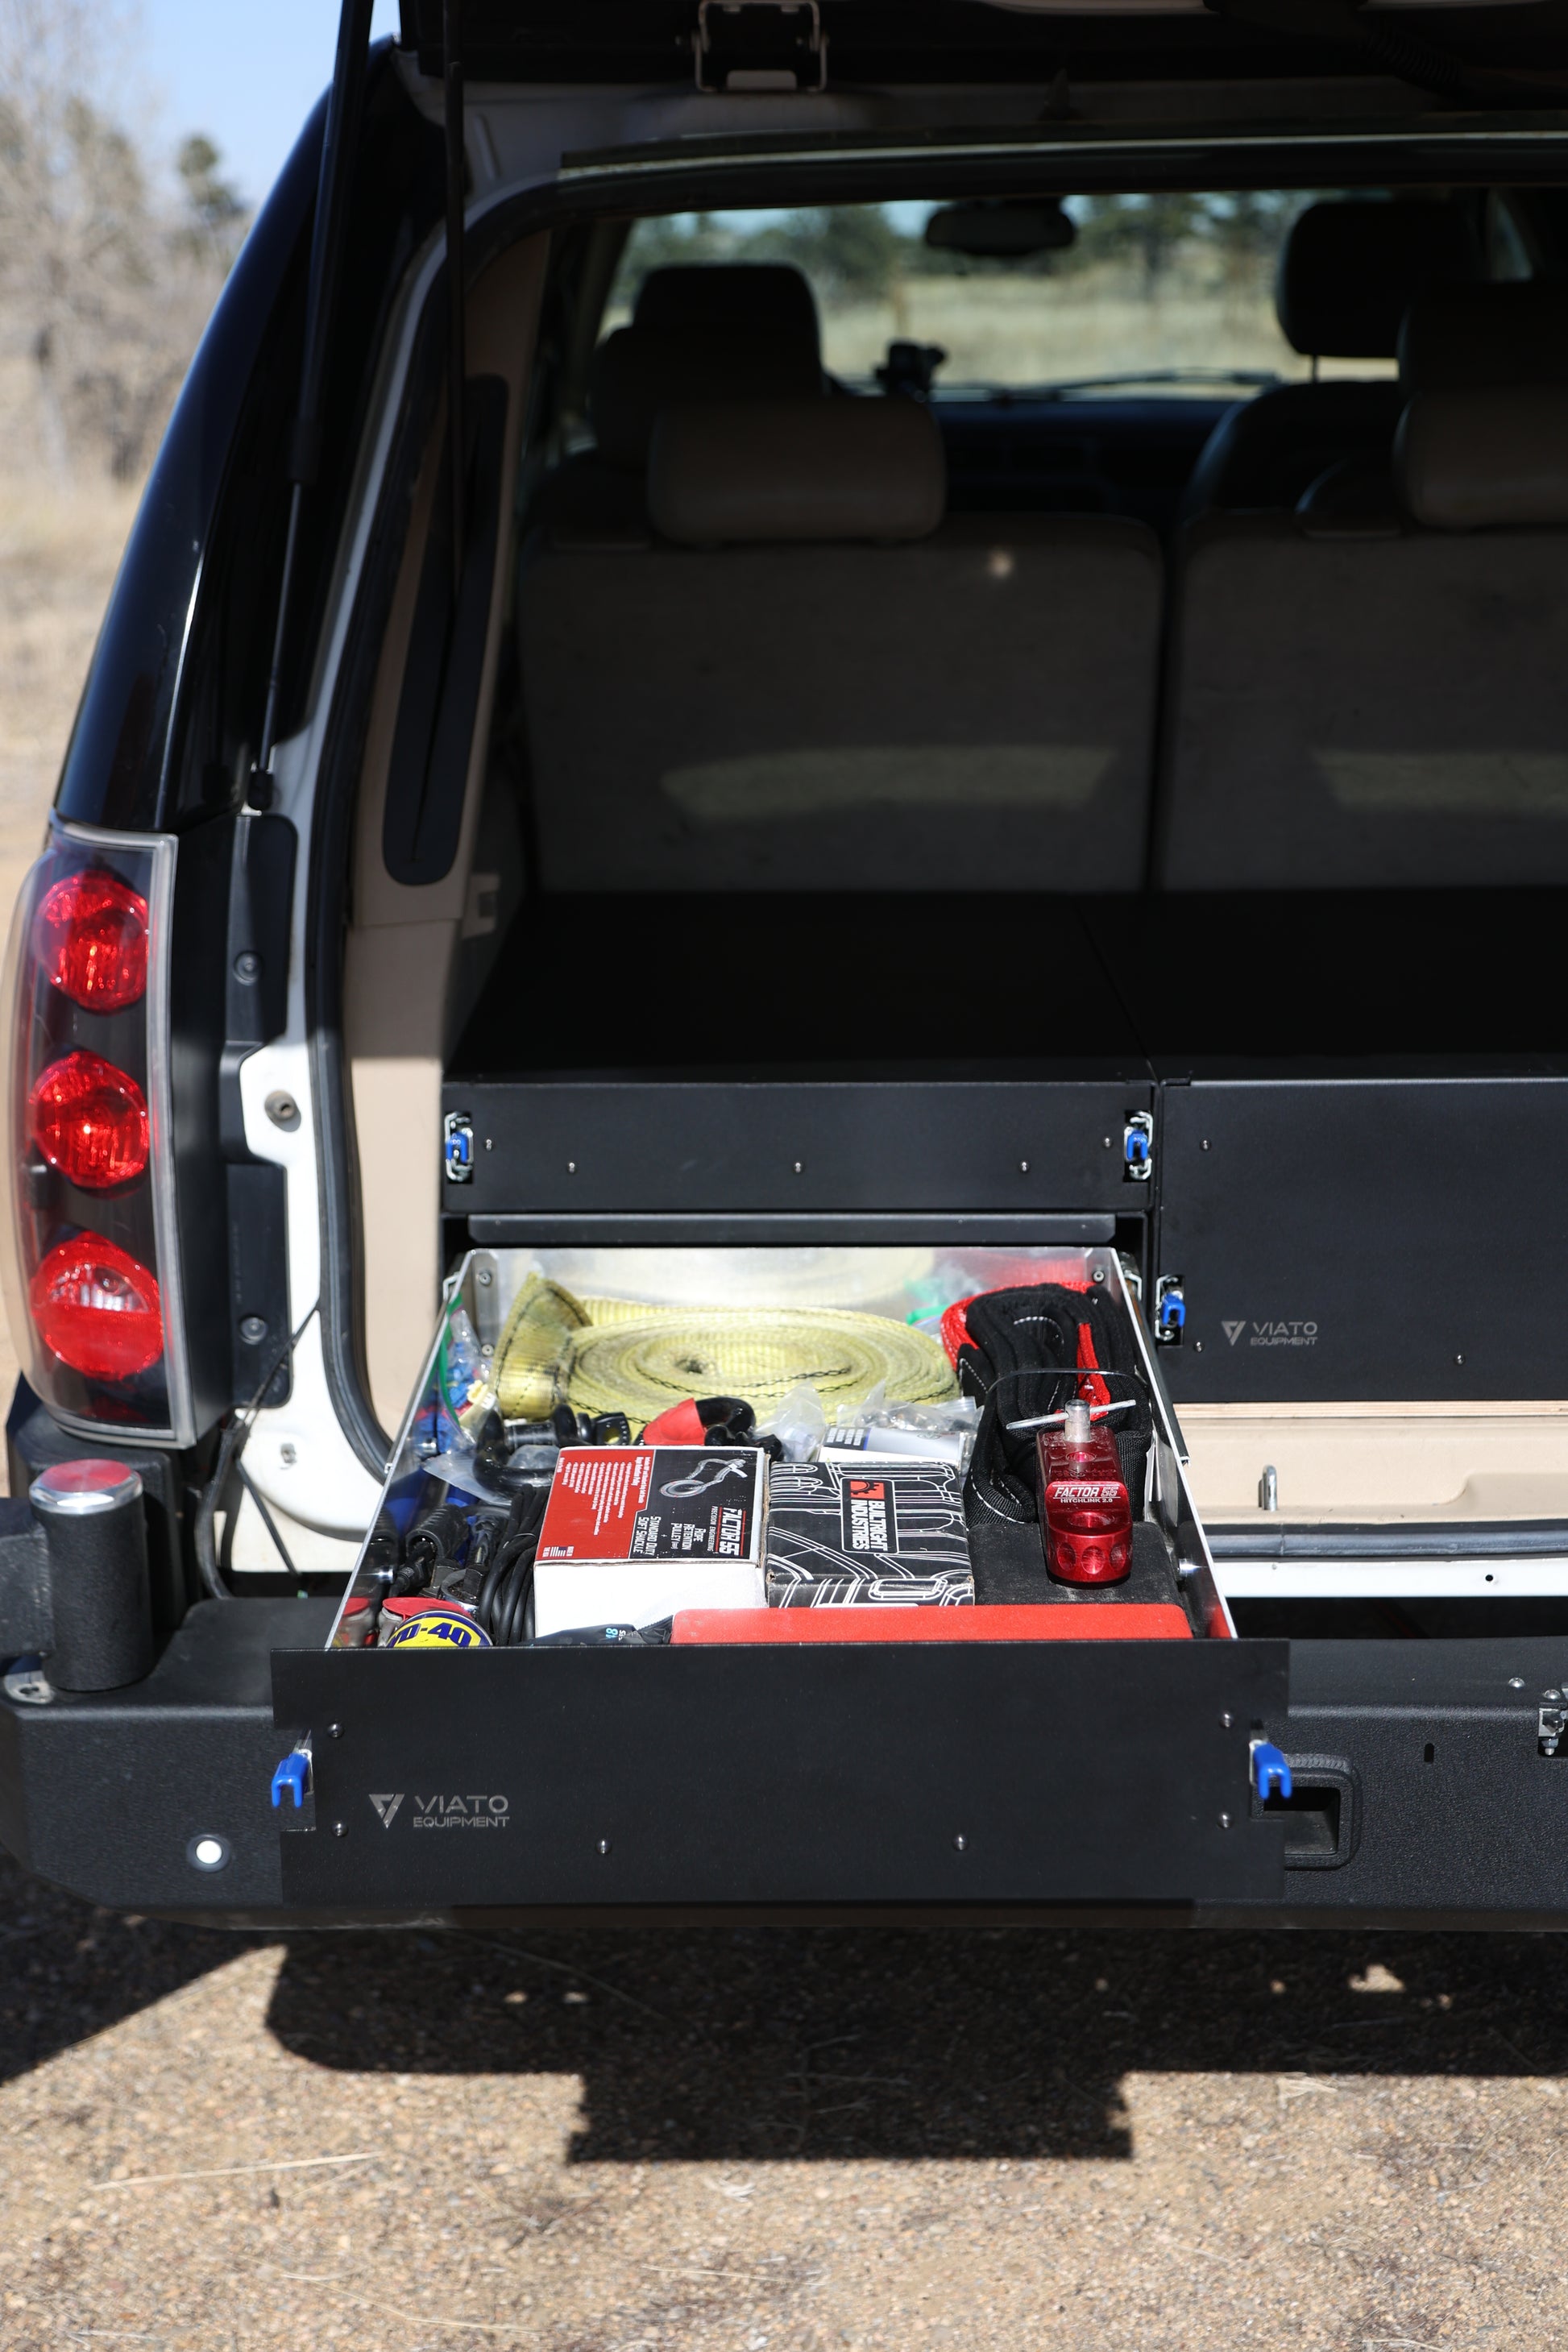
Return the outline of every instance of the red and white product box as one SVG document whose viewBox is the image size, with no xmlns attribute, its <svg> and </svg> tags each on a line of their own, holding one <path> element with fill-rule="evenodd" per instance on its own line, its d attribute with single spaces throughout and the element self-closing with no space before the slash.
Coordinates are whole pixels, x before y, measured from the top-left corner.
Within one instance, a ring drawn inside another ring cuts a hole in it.
<svg viewBox="0 0 1568 2352">
<path fill-rule="evenodd" d="M 754 1448 L 654 1447 L 567 1448 L 557 1464 L 540 1537 L 534 1576 L 535 1637 L 590 1625 L 653 1623 L 682 1608 L 760 1606 L 763 1604 L 763 1551 L 764 1507 L 763 1456 Z"/>
</svg>

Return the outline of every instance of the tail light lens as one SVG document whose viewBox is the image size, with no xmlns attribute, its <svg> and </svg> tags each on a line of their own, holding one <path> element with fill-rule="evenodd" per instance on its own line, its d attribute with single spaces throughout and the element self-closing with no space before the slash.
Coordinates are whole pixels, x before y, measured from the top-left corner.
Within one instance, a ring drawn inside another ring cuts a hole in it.
<svg viewBox="0 0 1568 2352">
<path fill-rule="evenodd" d="M 80 1008 L 104 1013 L 120 1012 L 140 1002 L 147 990 L 148 908 L 145 898 L 107 867 L 97 866 L 66 875 L 47 889 L 40 903 L 34 928 L 34 953 L 47 981 Z"/>
<path fill-rule="evenodd" d="M 76 1049 L 48 1066 L 33 1086 L 27 1100 L 31 1134 L 44 1160 L 79 1190 L 99 1191 L 131 1182 L 144 1174 L 149 1160 L 149 1120 L 143 1091 L 133 1078 L 93 1053 Z"/>
<path fill-rule="evenodd" d="M 66 1425 L 93 1432 L 106 1425 L 186 1442 L 194 1433 L 181 1319 L 171 1150 L 167 961 L 175 845 L 168 838 L 111 835 L 57 825 L 19 899 L 10 946 L 11 1065 L 5 1097 L 12 1195 L 12 1251 L 6 1295 L 14 1335 L 32 1388 Z"/>
<path fill-rule="evenodd" d="M 95 1234 L 82 1234 L 56 1244 L 46 1256 L 29 1286 L 33 1323 L 45 1346 L 65 1365 L 94 1381 L 121 1381 L 145 1372 L 162 1357 L 164 1340 L 157 1279 L 124 1250 Z"/>
</svg>

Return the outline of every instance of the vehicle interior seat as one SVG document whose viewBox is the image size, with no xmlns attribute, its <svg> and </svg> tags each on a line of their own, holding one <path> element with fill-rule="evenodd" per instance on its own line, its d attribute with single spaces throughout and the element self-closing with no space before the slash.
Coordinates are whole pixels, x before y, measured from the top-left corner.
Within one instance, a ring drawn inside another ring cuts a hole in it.
<svg viewBox="0 0 1568 2352">
<path fill-rule="evenodd" d="M 1495 284 L 1439 286 L 1416 298 L 1402 324 L 1399 340 L 1399 373 L 1402 404 L 1417 393 L 1450 392 L 1498 385 L 1568 382 L 1568 306 L 1562 287 L 1542 280 Z M 1394 482 L 1394 449 L 1391 443 L 1386 461 L 1367 457 L 1342 459 L 1312 483 L 1298 503 L 1297 513 L 1310 522 L 1390 526 L 1405 512 Z"/>
<path fill-rule="evenodd" d="M 1420 290 L 1436 281 L 1475 281 L 1482 273 L 1481 246 L 1468 215 L 1453 204 L 1428 199 L 1322 202 L 1310 206 L 1295 220 L 1281 248 L 1275 302 L 1281 331 L 1295 352 L 1315 360 L 1394 360 L 1403 315 Z M 1183 503 L 1186 518 L 1215 509 L 1292 509 L 1308 487 L 1331 466 L 1351 457 L 1386 467 L 1404 397 L 1396 380 L 1372 378 L 1277 385 L 1236 406 L 1221 420 L 1197 459 Z"/>
<path fill-rule="evenodd" d="M 1393 454 L 1396 509 L 1374 513 L 1214 516 L 1188 527 L 1177 581 L 1157 872 L 1169 889 L 1521 886 L 1568 884 L 1568 296 L 1561 289 L 1509 285 L 1436 291 L 1412 309 L 1404 337 L 1406 393 Z"/>
<path fill-rule="evenodd" d="M 940 432 L 923 404 L 896 397 L 709 404 L 667 410 L 654 434 L 648 498 L 657 542 L 639 547 L 535 532 L 522 556 L 519 626 L 539 882 L 549 891 L 1117 890 L 1140 887 L 1146 839 L 1162 595 L 1162 555 L 1153 532 L 1125 518 L 944 516 L 945 473 Z"/>
<path fill-rule="evenodd" d="M 645 482 L 650 439 L 658 415 L 672 404 L 707 399 L 813 398 L 825 393 L 817 312 L 809 283 L 799 269 L 785 264 L 739 263 L 665 267 L 651 270 L 642 284 L 630 324 L 614 331 L 596 347 L 590 373 L 587 409 L 595 446 L 569 458 L 544 484 L 538 517 L 563 528 L 641 531 L 647 528 Z"/>
</svg>

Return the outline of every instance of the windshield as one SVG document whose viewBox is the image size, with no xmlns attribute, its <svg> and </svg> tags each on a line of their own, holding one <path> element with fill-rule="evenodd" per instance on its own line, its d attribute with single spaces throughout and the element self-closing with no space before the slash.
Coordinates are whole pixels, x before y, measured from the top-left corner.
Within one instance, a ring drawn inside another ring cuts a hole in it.
<svg viewBox="0 0 1568 2352">
<path fill-rule="evenodd" d="M 1059 206 L 1061 246 L 1013 259 L 984 258 L 927 240 L 932 214 L 956 209 L 922 203 L 670 216 L 640 221 L 633 227 L 613 289 L 605 329 L 625 323 L 647 272 L 665 263 L 739 260 L 791 261 L 807 276 L 817 299 L 826 366 L 845 383 L 870 387 L 893 341 L 936 347 L 943 356 L 932 364 L 937 394 L 1046 390 L 1079 397 L 1152 385 L 1200 394 L 1310 376 L 1313 363 L 1288 345 L 1274 313 L 1274 278 L 1280 244 L 1294 216 L 1323 191 L 1070 196 Z M 1394 373 L 1394 362 L 1324 360 L 1321 373 L 1363 376 Z"/>
</svg>

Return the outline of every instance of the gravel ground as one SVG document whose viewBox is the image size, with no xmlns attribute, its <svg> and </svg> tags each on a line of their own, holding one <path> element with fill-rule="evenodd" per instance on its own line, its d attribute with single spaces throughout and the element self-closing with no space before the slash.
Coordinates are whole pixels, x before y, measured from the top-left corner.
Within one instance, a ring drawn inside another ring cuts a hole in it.
<svg viewBox="0 0 1568 2352">
<path fill-rule="evenodd" d="M 1189 2352 L 1246 2345 L 1400 2352 L 1561 2344 L 1564 2014 L 1558 1939 L 848 1928 L 245 1938 L 91 1912 L 10 1872 L 0 1885 L 0 1930 L 11 1964 L 0 2007 L 5 2247 L 0 2342 L 15 2347 L 120 2341 L 223 2352 L 335 2342 L 405 2352 L 484 2340 L 572 2352 L 950 2346 Z"/>
<path fill-rule="evenodd" d="M 1558 1939 L 834 1929 L 575 1936 L 238 1937 L 93 1913 L 0 1864 L 0 2347 L 137 2344 L 225 2352 L 332 2343 L 395 2352 L 490 2342 L 565 2352 L 816 2352 L 826 2347 L 1227 2352 L 1241 2345 L 1353 2352 L 1536 2352 L 1568 2341 L 1563 2144 L 1568 2035 Z M 121 495 L 56 508 L 0 488 L 0 904 L 32 856 L 130 505 Z"/>
</svg>

